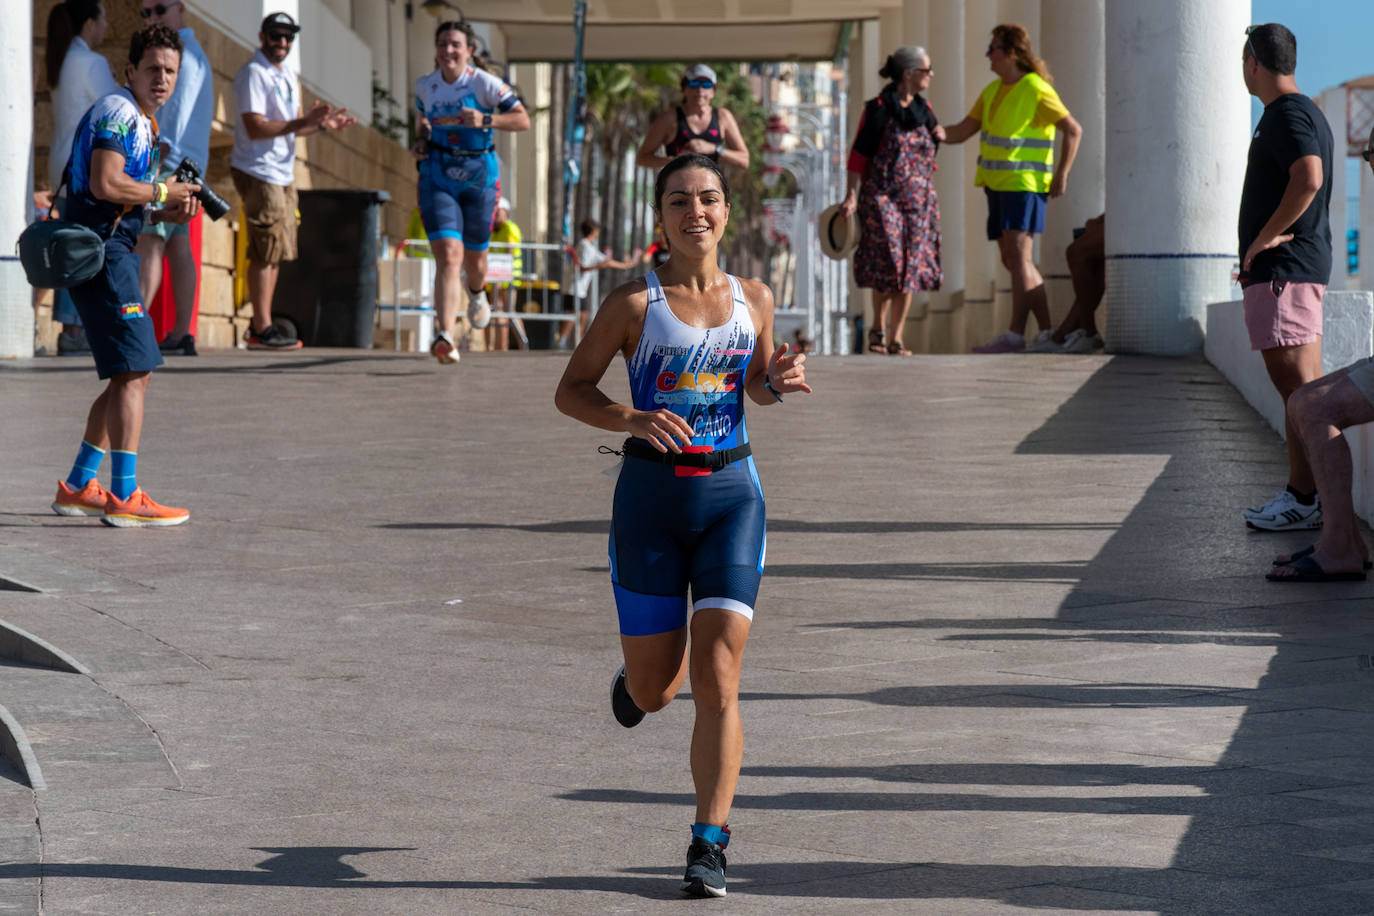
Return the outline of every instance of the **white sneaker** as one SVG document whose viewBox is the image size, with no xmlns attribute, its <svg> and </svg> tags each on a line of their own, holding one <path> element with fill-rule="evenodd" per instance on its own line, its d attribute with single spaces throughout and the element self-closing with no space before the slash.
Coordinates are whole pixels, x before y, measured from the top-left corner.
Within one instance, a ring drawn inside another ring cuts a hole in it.
<svg viewBox="0 0 1374 916">
<path fill-rule="evenodd" d="M 1068 334 L 1060 352 L 1076 354 L 1090 354 L 1104 348 L 1104 342 L 1100 335 L 1088 335 L 1080 328 Z"/>
<path fill-rule="evenodd" d="M 458 349 L 449 333 L 436 328 L 435 338 L 430 347 L 431 354 L 442 364 L 457 364 L 460 360 L 460 354 Z"/>
<path fill-rule="evenodd" d="M 1024 352 L 1029 353 L 1049 353 L 1059 350 L 1059 345 L 1054 342 L 1052 332 L 1048 330 L 1041 330 L 1034 340 L 1034 341 L 1027 345 Z"/>
<path fill-rule="evenodd" d="M 1319 497 L 1310 505 L 1304 505 L 1298 502 L 1291 492 L 1285 488 L 1260 507 L 1245 509 L 1244 515 L 1247 526 L 1255 530 L 1272 531 L 1303 530 L 1320 528 L 1322 524 L 1322 516 Z"/>
<path fill-rule="evenodd" d="M 483 289 L 474 294 L 469 290 L 469 302 L 467 310 L 467 316 L 472 327 L 479 330 L 487 327 L 491 319 L 491 310 L 485 290 Z"/>
</svg>

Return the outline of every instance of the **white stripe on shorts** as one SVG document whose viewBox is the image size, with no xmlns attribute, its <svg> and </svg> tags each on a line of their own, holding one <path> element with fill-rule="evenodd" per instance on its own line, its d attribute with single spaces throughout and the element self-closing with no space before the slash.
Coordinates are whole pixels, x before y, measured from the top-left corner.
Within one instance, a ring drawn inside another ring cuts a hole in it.
<svg viewBox="0 0 1374 916">
<path fill-rule="evenodd" d="M 722 597 L 707 597 L 693 603 L 693 612 L 708 608 L 722 609 L 738 613 L 752 621 L 754 612 L 752 607 L 742 602 Z"/>
</svg>

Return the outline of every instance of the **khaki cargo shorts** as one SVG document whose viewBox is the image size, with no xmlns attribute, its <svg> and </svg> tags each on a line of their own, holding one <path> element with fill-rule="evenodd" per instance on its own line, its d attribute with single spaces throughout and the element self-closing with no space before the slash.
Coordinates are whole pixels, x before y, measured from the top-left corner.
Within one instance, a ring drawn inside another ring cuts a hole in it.
<svg viewBox="0 0 1374 916">
<path fill-rule="evenodd" d="M 242 201 L 244 219 L 248 232 L 248 259 L 252 264 L 273 264 L 297 259 L 297 193 L 294 186 L 280 186 L 269 183 L 236 169 L 230 169 L 233 183 Z"/>
</svg>

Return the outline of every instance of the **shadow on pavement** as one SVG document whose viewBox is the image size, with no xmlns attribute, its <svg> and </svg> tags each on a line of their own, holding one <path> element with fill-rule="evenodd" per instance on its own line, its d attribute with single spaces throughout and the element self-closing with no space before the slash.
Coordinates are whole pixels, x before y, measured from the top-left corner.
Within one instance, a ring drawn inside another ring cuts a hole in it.
<svg viewBox="0 0 1374 916">
<path fill-rule="evenodd" d="M 1346 913 L 1374 911 L 1374 823 L 1370 819 L 1374 708 L 1369 656 L 1374 628 L 1374 590 L 1365 585 L 1234 594 L 1260 579 L 1263 569 L 1245 554 L 1252 545 L 1217 475 L 1253 454 L 1256 420 L 1227 384 L 1202 361 L 1116 357 L 1018 445 L 1017 454 L 1065 455 L 1065 474 L 1073 473 L 1074 456 L 1167 454 L 1169 461 L 1106 544 L 1088 564 L 958 564 L 880 563 L 769 566 L 768 575 L 803 578 L 950 578 L 1070 581 L 1076 585 L 1054 618 L 924 619 L 808 624 L 817 628 L 956 630 L 947 640 L 1116 642 L 1273 648 L 1267 672 L 1252 689 L 1171 683 L 1165 658 L 1158 682 L 1036 683 L 894 687 L 852 694 L 747 693 L 742 700 L 850 700 L 862 704 L 938 707 L 1217 709 L 1210 734 L 1233 734 L 1216 762 L 1188 765 L 1167 718 L 1154 726 L 1174 743 L 1158 752 L 1159 765 L 950 763 L 900 766 L 747 767 L 746 776 L 834 779 L 839 787 L 861 780 L 932 785 L 1006 787 L 1006 793 L 816 791 L 738 796 L 737 808 L 794 811 L 991 811 L 1188 817 L 1169 868 L 857 863 L 825 863 L 843 871 L 816 894 L 896 898 L 963 897 L 1064 911 L 1130 909 L 1176 916 L 1201 912 Z M 587 788 L 561 797 L 596 803 L 692 805 L 692 795 Z M 750 894 L 804 894 L 789 874 L 800 865 L 730 871 Z M 846 523 L 794 524 L 794 530 L 849 530 Z M 1025 787 L 1064 787 L 1064 793 L 1027 795 Z M 1151 569 L 1161 571 L 1161 590 L 1151 595 Z M 1275 552 L 1294 547 L 1278 538 Z"/>
</svg>

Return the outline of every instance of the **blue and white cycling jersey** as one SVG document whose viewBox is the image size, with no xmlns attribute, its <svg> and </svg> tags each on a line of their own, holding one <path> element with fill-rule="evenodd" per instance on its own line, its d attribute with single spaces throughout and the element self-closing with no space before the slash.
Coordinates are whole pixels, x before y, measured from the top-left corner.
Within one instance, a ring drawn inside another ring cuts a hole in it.
<svg viewBox="0 0 1374 916">
<path fill-rule="evenodd" d="M 153 183 L 159 167 L 160 154 L 156 121 L 143 113 L 127 88 L 102 97 L 86 112 L 78 126 L 67 165 L 70 194 L 65 217 L 80 222 L 103 236 L 109 235 L 111 225 L 124 213 L 117 230 L 135 243 L 144 219 L 144 207 L 133 207 L 126 214 L 124 206 L 94 198 L 90 188 L 92 157 L 96 149 L 112 150 L 124 158 L 124 173 L 140 182 Z"/>
<path fill-rule="evenodd" d="M 419 78 L 415 85 L 415 104 L 417 112 L 428 120 L 431 126 L 431 138 L 438 143 L 465 151 L 484 151 L 492 146 L 492 128 L 462 127 L 458 120 L 461 109 L 472 108 L 485 113 L 502 113 L 510 111 L 519 104 L 519 98 L 511 87 L 493 74 L 467 66 L 453 83 L 444 82 L 441 70 L 437 70 Z M 431 157 L 439 155 L 438 150 L 431 152 Z"/>
</svg>

